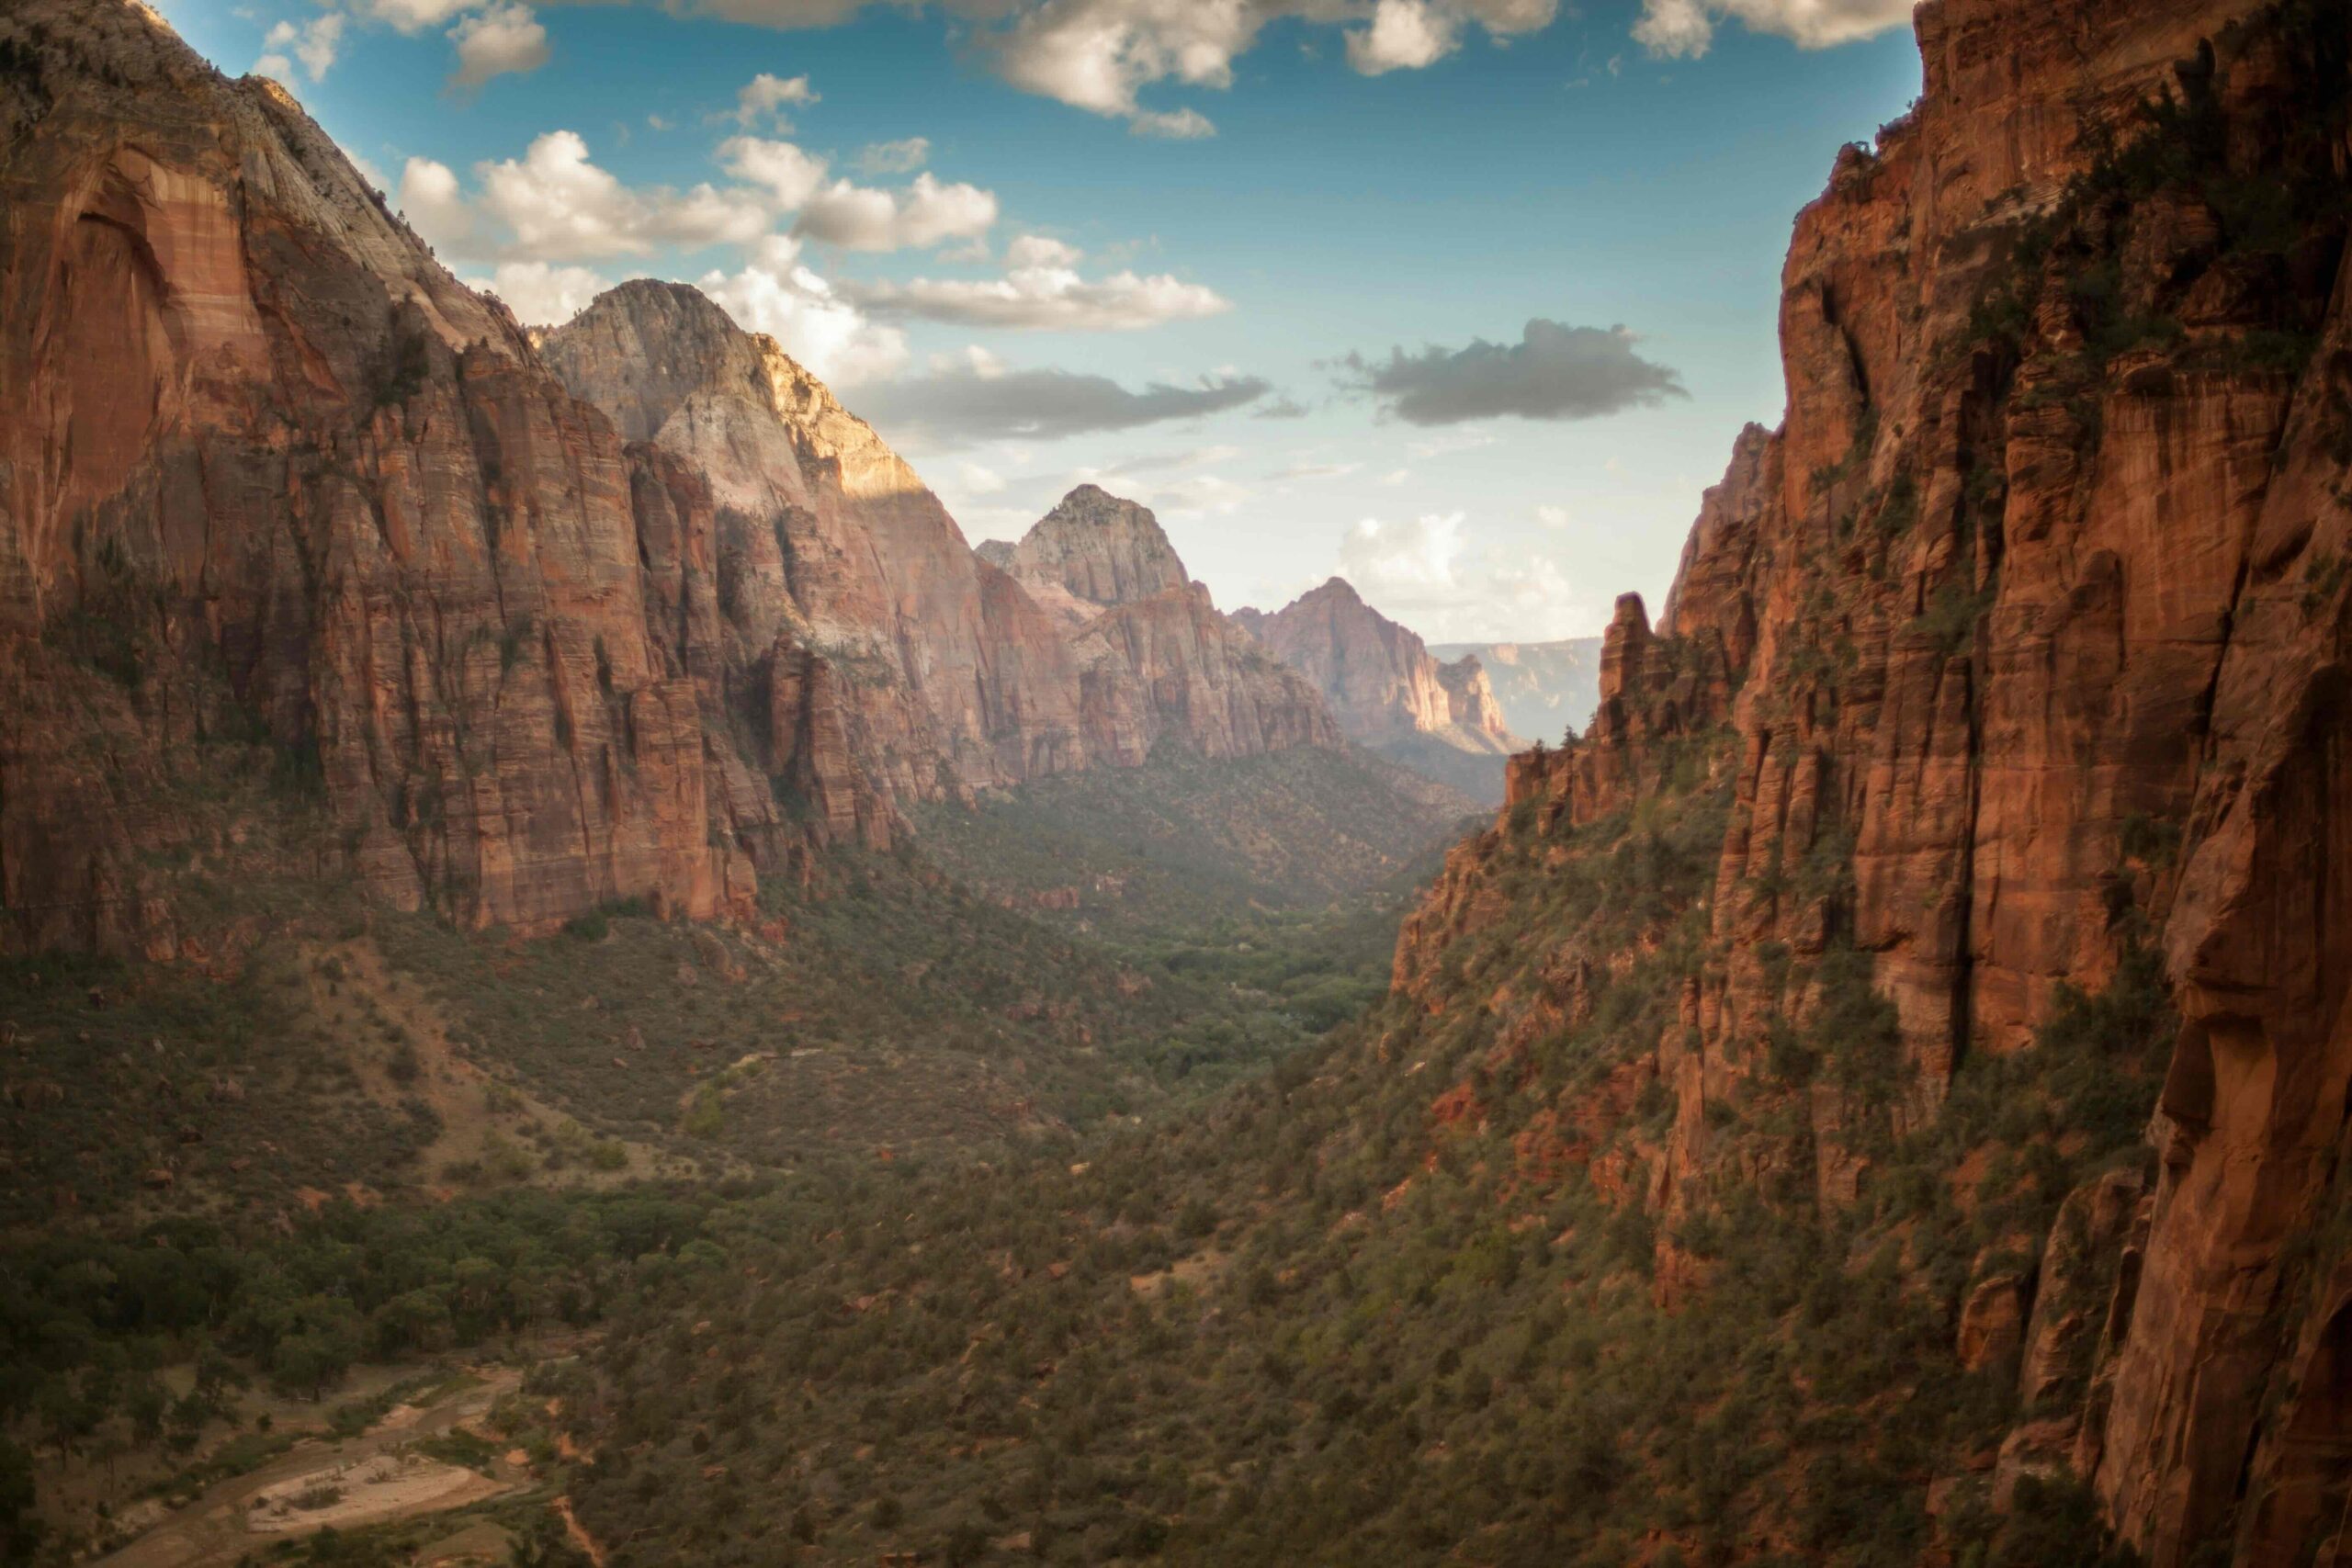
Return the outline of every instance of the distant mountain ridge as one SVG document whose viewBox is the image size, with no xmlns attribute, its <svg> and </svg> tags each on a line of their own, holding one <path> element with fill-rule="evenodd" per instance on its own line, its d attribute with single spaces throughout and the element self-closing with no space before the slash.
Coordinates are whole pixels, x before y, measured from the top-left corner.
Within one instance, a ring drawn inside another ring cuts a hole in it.
<svg viewBox="0 0 2352 1568">
<path fill-rule="evenodd" d="M 1510 728 L 1479 660 L 1475 656 L 1441 663 L 1415 633 L 1368 606 L 1350 582 L 1336 576 L 1277 612 L 1240 609 L 1233 618 L 1287 665 L 1298 671 L 1322 693 L 1348 737 L 1421 773 L 1492 802 L 1500 798 L 1502 760 L 1526 743 Z"/>
<path fill-rule="evenodd" d="M 1602 637 L 1598 636 L 1542 642 L 1453 643 L 1430 646 L 1431 656 L 1446 661 L 1476 657 L 1485 670 L 1506 722 L 1517 733 L 1555 743 L 1569 727 L 1580 732 L 1589 726 L 1600 701 L 1599 681 Z"/>
</svg>

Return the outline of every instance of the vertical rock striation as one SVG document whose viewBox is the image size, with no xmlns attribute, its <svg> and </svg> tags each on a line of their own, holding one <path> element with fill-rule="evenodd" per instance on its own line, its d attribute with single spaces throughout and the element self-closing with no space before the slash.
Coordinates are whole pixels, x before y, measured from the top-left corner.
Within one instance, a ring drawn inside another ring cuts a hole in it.
<svg viewBox="0 0 2352 1568">
<path fill-rule="evenodd" d="M 982 547 L 983 570 L 1001 570 L 1010 589 L 1026 593 L 1067 640 L 1079 671 L 1082 727 L 1091 746 L 1120 761 L 1138 761 L 1165 742 L 1211 757 L 1238 757 L 1303 745 L 1340 746 L 1343 735 L 1320 697 L 1304 679 L 1268 658 L 1243 629 L 1216 609 L 1206 587 L 1192 581 L 1151 511 L 1086 484 L 1071 491 L 1016 544 Z"/>
<path fill-rule="evenodd" d="M 708 586 L 723 646 L 713 649 L 733 701 L 748 714 L 778 711 L 768 694 L 814 660 L 854 693 L 855 742 L 849 756 L 821 761 L 830 773 L 868 780 L 894 801 L 934 798 L 944 779 L 965 786 L 1000 784 L 1084 765 L 1089 753 L 1078 728 L 1075 670 L 1014 606 L 990 607 L 980 565 L 940 502 L 876 434 L 767 338 L 741 332 L 718 307 L 690 287 L 643 280 L 611 289 L 567 324 L 536 334 L 544 359 L 574 394 L 605 412 L 626 439 L 654 448 L 699 475 L 710 493 L 717 552 Z"/>
<path fill-rule="evenodd" d="M 305 870 L 354 869 L 378 897 L 534 931 L 623 897 L 697 918 L 744 906 L 761 877 L 830 841 L 888 842 L 906 804 L 1085 766 L 1138 762 L 1163 738 L 1220 756 L 1336 739 L 1314 694 L 1257 671 L 1167 558 L 1105 557 L 1080 587 L 1142 597 L 1083 637 L 970 550 L 937 500 L 873 432 L 767 340 L 743 333 L 691 288 L 627 285 L 535 344 L 500 305 L 458 285 L 276 84 L 221 77 L 133 0 L 26 0 L 0 17 L 0 945 L 171 953 L 187 941 L 171 889 L 190 870 L 218 879 L 292 852 Z M 315 843 L 252 832 L 220 803 L 226 784 L 270 776 L 300 798 L 285 819 L 324 822 Z"/>
<path fill-rule="evenodd" d="M 2180 1026 L 2153 1123 L 2152 1186 L 2125 1172 L 2075 1195 L 2054 1233 L 1978 1260 L 1960 1319 L 1968 1357 L 2021 1355 L 2039 1416 L 2004 1449 L 2001 1470 L 2067 1468 L 2091 1483 L 2117 1529 L 2156 1565 L 2334 1560 L 2351 1493 L 2352 1264 L 2344 1163 L 2352 1053 L 2352 293 L 2343 212 L 2352 42 L 2340 5 L 1928 0 L 1917 16 L 1927 87 L 1914 113 L 1839 157 L 1826 195 L 1800 217 L 1783 277 L 1784 424 L 1744 433 L 1693 528 L 1674 591 L 1653 627 L 1638 601 L 1623 601 L 1604 643 L 1599 712 L 1576 744 L 1512 760 L 1509 803 L 1548 820 L 1599 822 L 1694 764 L 1728 770 L 1733 801 L 1710 910 L 1713 942 L 1658 1063 L 1679 1102 L 1648 1194 L 1669 1220 L 1708 1185 L 1754 1180 L 1758 1150 L 1711 1134 L 1709 1110 L 1762 1071 L 1777 1021 L 1821 1017 L 1826 993 L 1789 980 L 1850 959 L 1890 1020 L 1905 1087 L 1883 1113 L 1818 1082 L 1800 1143 L 1823 1204 L 1848 1203 L 1871 1181 L 1871 1147 L 1936 1123 L 1961 1062 L 2024 1052 L 2065 1011 L 2155 972 Z M 1398 946 L 1397 986 L 1435 1004 L 1447 944 L 1498 917 L 1476 844 L 1463 849 Z M 1669 1236 L 1658 1244 L 1661 1300 L 1701 1278 Z M 2093 1371 L 2079 1387 L 2057 1369 L 2077 1354 Z"/>
<path fill-rule="evenodd" d="M 1406 765 L 1493 800 L 1501 760 L 1522 743 L 1507 728 L 1485 669 L 1474 653 L 1441 664 L 1418 635 L 1369 607 L 1347 581 L 1335 577 L 1275 613 L 1244 610 L 1235 618 L 1283 663 L 1306 676 L 1326 698 L 1346 736 Z"/>
</svg>

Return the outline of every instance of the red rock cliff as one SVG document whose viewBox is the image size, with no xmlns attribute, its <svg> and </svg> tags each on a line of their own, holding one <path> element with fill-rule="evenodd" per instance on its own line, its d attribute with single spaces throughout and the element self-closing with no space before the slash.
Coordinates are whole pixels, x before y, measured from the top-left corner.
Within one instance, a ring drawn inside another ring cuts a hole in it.
<svg viewBox="0 0 2352 1568">
<path fill-rule="evenodd" d="M 228 737 L 255 737 L 318 778 L 345 852 L 379 894 L 406 907 L 435 899 L 476 920 L 540 924 L 627 895 L 703 915 L 748 892 L 754 858 L 771 849 L 773 806 L 715 735 L 638 563 L 640 480 L 607 423 L 563 391 L 503 311 L 455 284 L 280 89 L 214 73 L 140 6 L 34 3 L 0 17 L 0 379 L 16 391 L 0 410 L 0 660 L 12 697 L 0 714 L 0 879 L 12 917 L 6 941 L 167 948 L 173 919 L 149 884 L 158 861 L 194 852 L 207 827 L 181 791 Z M 675 531 L 659 547 L 690 560 L 703 542 Z"/>
<path fill-rule="evenodd" d="M 900 800 L 935 795 L 942 767 L 967 785 L 1000 784 L 1085 764 L 1089 753 L 1078 728 L 1076 669 L 1030 621 L 990 615 L 979 564 L 939 501 L 875 433 L 766 337 L 743 333 L 711 301 L 688 286 L 639 281 L 609 291 L 567 324 L 536 335 L 546 362 L 575 394 L 602 410 L 628 440 L 650 444 L 700 474 L 712 495 L 718 555 L 702 592 L 713 604 L 714 658 L 736 700 L 759 710 L 765 684 L 813 656 L 854 675 L 862 737 L 855 767 Z"/>
<path fill-rule="evenodd" d="M 1441 665 L 1418 635 L 1369 607 L 1347 581 L 1336 577 L 1274 613 L 1242 612 L 1240 622 L 1283 662 L 1304 674 L 1323 693 L 1349 738 L 1372 746 L 1425 735 L 1471 753 L 1503 754 L 1520 744 L 1505 725 L 1482 666 L 1474 656 Z"/>
<path fill-rule="evenodd" d="M 379 897 L 534 931 L 625 897 L 699 917 L 747 901 L 759 875 L 828 840 L 887 841 L 907 802 L 1084 765 L 1138 762 L 1163 736 L 1221 755 L 1337 738 L 1313 694 L 1256 674 L 1196 618 L 1181 579 L 1158 595 L 1168 634 L 1083 649 L 1003 572 L 974 559 L 938 502 L 864 424 L 768 342 L 740 333 L 694 291 L 655 284 L 616 289 L 538 350 L 502 307 L 458 286 L 278 86 L 222 77 L 129 0 L 27 0 L 0 15 L 0 945 L 171 952 L 186 939 L 170 890 L 188 872 L 232 881 L 243 865 L 356 871 Z M 276 774 L 302 799 L 224 808 L 220 792 Z M 329 824 L 324 834 L 250 833 L 254 813 Z"/>
<path fill-rule="evenodd" d="M 982 571 L 1001 570 L 1008 592 L 1025 592 L 1065 637 L 1080 671 L 1083 732 L 1098 752 L 1124 761 L 1139 761 L 1165 741 L 1213 757 L 1244 756 L 1302 745 L 1341 746 L 1342 732 L 1316 690 L 1296 673 L 1268 658 L 1241 626 L 1216 609 L 1206 587 L 1192 581 L 1151 511 L 1085 484 L 1072 491 L 1016 544 L 982 547 Z"/>
<path fill-rule="evenodd" d="M 2086 1395 L 2018 1433 L 2016 1462 L 2073 1469 L 2151 1562 L 2280 1563 L 2339 1551 L 2352 1440 L 2352 1274 L 2340 1194 L 2352 1061 L 2352 276 L 2345 273 L 2347 21 L 2340 5 L 1930 0 L 1917 14 L 1927 89 L 1916 113 L 1839 158 L 1827 193 L 1800 218 L 1786 268 L 1781 323 L 1789 405 L 1779 431 L 1748 430 L 1704 505 L 1657 626 L 1627 600 L 1606 638 L 1600 713 L 1583 740 L 1512 761 L 1513 808 L 1583 823 L 1623 810 L 1727 730 L 1735 793 L 1711 907 L 1714 947 L 1658 1060 L 1679 1105 L 1648 1191 L 1669 1216 L 1697 1187 L 1752 1178 L 1752 1151 L 1711 1135 L 1709 1109 L 1758 1072 L 1772 1020 L 1808 1016 L 1784 976 L 1834 945 L 1856 950 L 1893 1014 L 1907 1077 L 1893 1133 L 1931 1125 L 1965 1056 L 2020 1052 L 2074 996 L 2102 993 L 2140 952 L 2156 952 L 2180 1031 L 2154 1123 L 2155 1184 L 2138 1210 L 2087 1189 L 2069 1203 L 2078 1229 L 2037 1248 L 2053 1303 L 2085 1235 L 2120 1251 L 2117 1291 L 2092 1314 L 2035 1318 L 2027 1374 L 2068 1334 L 2094 1364 Z M 1438 1006 L 1446 944 L 1494 919 L 1498 894 L 1469 845 L 1399 942 L 1397 986 Z M 1836 1206 L 1871 1179 L 1850 1105 L 1817 1088 L 1804 1145 L 1823 1202 Z M 2006 1301 L 2031 1297 L 2034 1270 L 1983 1280 L 1962 1318 L 1963 1360 L 1985 1360 Z M 1660 1298 L 1693 1282 L 1670 1240 L 1660 1243 Z"/>
</svg>

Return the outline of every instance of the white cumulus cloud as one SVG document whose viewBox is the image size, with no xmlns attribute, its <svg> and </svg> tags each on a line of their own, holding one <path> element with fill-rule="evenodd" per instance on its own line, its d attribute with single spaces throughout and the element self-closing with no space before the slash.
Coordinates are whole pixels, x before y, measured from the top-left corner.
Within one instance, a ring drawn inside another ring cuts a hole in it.
<svg viewBox="0 0 2352 1568">
<path fill-rule="evenodd" d="M 1460 17 L 1425 0 L 1379 0 L 1370 27 L 1348 33 L 1347 52 L 1350 64 L 1362 74 L 1377 75 L 1397 69 L 1423 69 L 1453 51 L 1459 45 Z"/>
<path fill-rule="evenodd" d="M 1154 111 L 1138 97 L 1146 88 L 1170 82 L 1216 90 L 1230 86 L 1233 61 L 1254 46 L 1266 24 L 1286 17 L 1321 23 L 1353 21 L 1370 13 L 1370 24 L 1347 35 L 1350 62 L 1367 73 L 1429 65 L 1458 47 L 1464 29 L 1474 22 L 1498 39 L 1548 26 L 1557 12 L 1557 0 L 1382 0 L 1368 8 L 1361 0 L 1023 0 L 993 6 L 969 0 L 967 9 L 1003 18 L 981 36 L 1001 74 L 1017 86 L 1098 114 L 1125 118 L 1137 133 L 1187 139 L 1213 134 L 1214 124 L 1194 107 Z"/>
<path fill-rule="evenodd" d="M 783 210 L 797 210 L 824 186 L 828 163 L 792 143 L 739 135 L 722 143 L 718 151 L 723 168 L 736 178 L 765 188 Z"/>
<path fill-rule="evenodd" d="M 1736 20 L 1754 31 L 1784 37 L 1805 48 L 1825 48 L 1870 37 L 1909 22 L 1917 0 L 1645 0 L 1642 15 L 1634 27 L 1634 36 L 1652 55 L 1663 58 L 1696 58 L 1708 52 L 1718 20 Z"/>
<path fill-rule="evenodd" d="M 424 237 L 437 246 L 459 248 L 471 237 L 475 216 L 464 197 L 458 175 L 445 164 L 427 158 L 413 156 L 406 163 L 399 186 L 398 205 L 410 223 Z"/>
<path fill-rule="evenodd" d="M 1007 266 L 1016 269 L 1073 267 L 1082 259 L 1083 252 L 1063 242 L 1050 237 L 1033 234 L 1021 234 L 1009 243 L 1006 250 Z"/>
<path fill-rule="evenodd" d="M 536 137 L 522 158 L 482 162 L 474 167 L 480 195 L 468 201 L 451 170 L 429 160 L 411 159 L 402 178 L 401 204 L 419 231 L 436 244 L 498 260 L 580 261 L 649 254 L 660 245 L 748 244 L 768 232 L 773 215 L 768 198 L 757 191 L 700 185 L 683 192 L 663 186 L 635 190 L 593 162 L 585 139 L 567 129 Z"/>
<path fill-rule="evenodd" d="M 445 23 L 479 4 L 481 0 L 365 0 L 364 10 L 366 15 L 388 24 L 404 34 L 413 35 Z"/>
<path fill-rule="evenodd" d="M 560 324 L 578 313 L 611 285 L 607 279 L 589 269 L 577 266 L 560 266 L 543 262 L 511 262 L 499 265 L 488 278 L 468 278 L 470 285 L 495 292 L 526 325 Z"/>
<path fill-rule="evenodd" d="M 710 271 L 697 284 L 745 329 L 773 335 L 786 352 L 823 380 L 839 383 L 870 381 L 890 377 L 907 366 L 910 355 L 904 334 L 895 328 L 876 324 L 801 262 L 799 244 L 786 236 L 769 236 L 753 246 L 745 265 L 738 272 Z"/>
<path fill-rule="evenodd" d="M 899 191 L 860 186 L 841 179 L 811 194 L 801 205 L 795 233 L 849 250 L 873 253 L 930 247 L 950 240 L 968 240 L 985 233 L 997 220 L 999 207 L 994 195 L 967 183 L 943 183 L 926 172 Z"/>
<path fill-rule="evenodd" d="M 808 107 L 820 101 L 820 96 L 811 88 L 807 75 L 781 78 L 768 73 L 759 73 L 739 93 L 734 118 L 739 124 L 748 128 L 766 118 L 782 129 L 789 129 L 784 114 L 786 108 Z"/>
<path fill-rule="evenodd" d="M 322 80 L 335 61 L 345 24 L 345 17 L 332 12 L 302 23 L 282 20 L 276 23 L 264 34 L 264 52 L 254 67 L 255 73 L 292 85 L 296 61 L 312 83 Z"/>
<path fill-rule="evenodd" d="M 452 87 L 478 88 L 497 75 L 532 72 L 546 64 L 549 57 L 547 32 L 527 6 L 503 0 L 479 14 L 466 17 L 447 32 L 456 47 L 459 67 L 450 79 Z"/>
</svg>

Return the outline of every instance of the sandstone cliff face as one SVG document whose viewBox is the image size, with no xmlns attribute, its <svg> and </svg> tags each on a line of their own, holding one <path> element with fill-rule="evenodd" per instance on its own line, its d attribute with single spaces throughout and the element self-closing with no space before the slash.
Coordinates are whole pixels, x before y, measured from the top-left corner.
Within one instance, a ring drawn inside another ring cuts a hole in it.
<svg viewBox="0 0 2352 1568">
<path fill-rule="evenodd" d="M 1442 736 L 1463 750 L 1500 754 L 1518 745 L 1504 725 L 1485 672 L 1474 656 L 1442 666 L 1417 635 L 1366 605 L 1350 583 L 1336 577 L 1276 613 L 1245 612 L 1243 624 L 1282 660 L 1303 673 L 1323 692 L 1350 738 L 1370 744 L 1417 734 Z"/>
<path fill-rule="evenodd" d="M 813 659 L 838 673 L 863 734 L 844 764 L 899 801 L 934 797 L 943 773 L 964 785 L 1000 784 L 1084 765 L 1089 753 L 1078 728 L 1076 670 L 1029 617 L 990 611 L 979 565 L 938 500 L 892 451 L 768 338 L 746 333 L 695 288 L 643 280 L 607 292 L 569 323 L 537 335 L 545 360 L 573 393 L 605 412 L 624 437 L 662 450 L 701 476 L 711 491 L 718 555 L 701 592 L 712 599 L 726 694 L 747 711 L 775 710 L 768 689 Z"/>
<path fill-rule="evenodd" d="M 1130 639 L 1114 680 L 1106 641 L 1085 650 L 1007 574 L 974 558 L 937 501 L 882 443 L 771 343 L 739 332 L 694 291 L 650 283 L 619 289 L 535 346 L 503 309 L 452 280 L 279 87 L 221 77 L 128 0 L 28 0 L 0 17 L 0 380 L 17 392 L 0 410 L 0 945 L 171 953 L 187 941 L 169 890 L 187 874 L 233 881 L 245 867 L 357 873 L 376 897 L 533 931 L 628 897 L 697 918 L 744 906 L 763 875 L 830 841 L 887 842 L 906 803 L 1083 766 L 1138 762 L 1163 735 L 1218 756 L 1336 738 L 1317 703 L 1177 636 Z M 1177 633 L 1194 618 L 1179 567 L 1115 554 L 1062 573 L 1091 591 L 1155 594 Z M 276 776 L 298 795 L 267 813 L 328 829 L 290 847 L 220 804 L 228 784 Z"/>
<path fill-rule="evenodd" d="M 1827 194 L 1800 219 L 1784 276 L 1785 424 L 1741 436 L 1723 484 L 1709 494 L 1657 626 L 1629 599 L 1608 632 L 1592 730 L 1573 747 L 1513 759 L 1510 803 L 1544 822 L 1600 823 L 1694 767 L 1725 779 L 1733 800 L 1708 915 L 1713 944 L 1656 1058 L 1679 1108 L 1649 1171 L 1645 1199 L 1666 1219 L 1789 1156 L 1714 1130 L 1718 1115 L 1752 1092 L 1781 1027 L 1823 1015 L 1838 954 L 1854 954 L 1901 1055 L 1900 1088 L 1883 1110 L 1817 1082 L 1798 1150 L 1822 1204 L 1852 1204 L 1889 1143 L 1936 1126 L 1962 1063 L 2023 1053 L 2081 997 L 2111 995 L 2154 960 L 2179 1021 L 2144 1200 L 2083 1190 L 2069 1224 L 2121 1261 L 2098 1308 L 2066 1299 L 2088 1272 L 2055 1237 L 1973 1272 L 1961 1351 L 1996 1361 L 2008 1345 L 2046 1394 L 2061 1340 L 2094 1365 L 2088 1382 L 2018 1434 L 2002 1463 L 2075 1472 L 2152 1562 L 2280 1562 L 2335 1539 L 2346 1501 L 2352 1292 L 2338 1192 L 2352 1061 L 2352 871 L 2346 465 L 2352 458 L 2352 297 L 2337 190 L 2346 168 L 2346 34 L 2337 6 L 1933 0 L 1917 14 L 1928 89 L 1916 114 L 1840 158 Z M 1446 947 L 1503 916 L 1476 843 L 1404 934 L 1397 985 L 1439 1006 Z M 1668 1238 L 1659 1243 L 1660 1299 L 1703 1285 L 1704 1269 Z"/>
<path fill-rule="evenodd" d="M 772 840 L 773 807 L 706 726 L 695 679 L 673 656 L 638 565 L 637 477 L 613 431 L 546 373 L 509 317 L 449 279 L 280 89 L 213 73 L 141 7 L 18 5 L 0 23 L 7 66 L 0 85 L 0 379 L 19 391 L 0 412 L 0 660 L 12 697 L 0 722 L 0 875 L 11 942 L 171 950 L 175 922 L 153 887 L 159 863 L 203 852 L 211 831 L 185 789 L 232 749 L 275 754 L 320 787 L 346 856 L 379 895 L 405 907 L 435 899 L 475 920 L 540 924 L 628 895 L 706 915 L 741 897 Z M 672 557 L 690 559 L 700 544 L 680 534 Z"/>
<path fill-rule="evenodd" d="M 1447 721 L 1450 727 L 1470 737 L 1481 738 L 1487 743 L 1510 750 L 1516 739 L 1508 728 L 1497 694 L 1484 665 L 1476 655 L 1468 655 L 1437 664 L 1437 677 L 1447 696 Z"/>
<path fill-rule="evenodd" d="M 1164 742 L 1213 757 L 1239 757 L 1301 745 L 1341 746 L 1343 734 L 1317 692 L 1297 674 L 1269 658 L 1244 630 L 1216 610 L 1205 586 L 1190 581 L 1180 558 L 1149 510 L 1086 484 L 1074 490 L 1015 545 L 985 545 L 978 553 L 983 571 L 999 571 L 1008 592 L 1023 593 L 1067 641 L 1080 673 L 1081 727 L 1091 748 L 1120 761 L 1137 762 Z"/>
<path fill-rule="evenodd" d="M 1499 761 L 1521 743 L 1507 728 L 1484 667 L 1474 654 L 1442 664 L 1431 655 L 1419 636 L 1366 605 L 1350 583 L 1336 577 L 1275 613 L 1244 609 L 1234 619 L 1287 666 L 1300 672 L 1321 692 L 1347 736 L 1412 769 L 1491 803 L 1499 790 Z"/>
<path fill-rule="evenodd" d="M 1601 638 L 1591 637 L 1541 643 L 1432 644 L 1431 656 L 1451 662 L 1476 656 L 1486 673 L 1505 728 L 1522 736 L 1553 739 L 1587 726 L 1598 703 L 1598 674 Z"/>
<path fill-rule="evenodd" d="M 994 562 L 1019 578 L 1043 605 L 1073 624 L 1083 624 L 1098 610 L 1134 602 L 1188 586 L 1189 575 L 1152 513 L 1145 508 L 1087 484 L 1073 489 L 1016 544 L 996 555 Z"/>
</svg>

